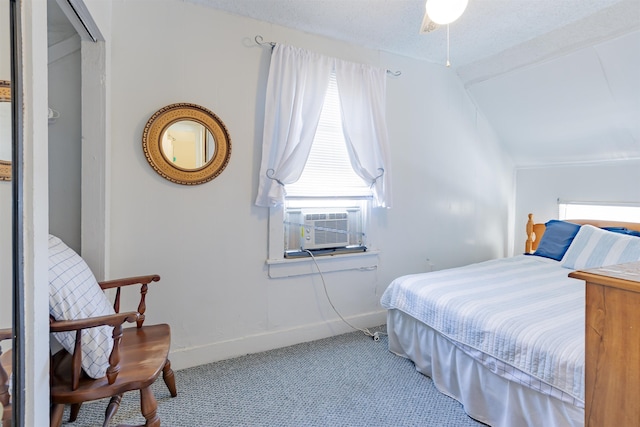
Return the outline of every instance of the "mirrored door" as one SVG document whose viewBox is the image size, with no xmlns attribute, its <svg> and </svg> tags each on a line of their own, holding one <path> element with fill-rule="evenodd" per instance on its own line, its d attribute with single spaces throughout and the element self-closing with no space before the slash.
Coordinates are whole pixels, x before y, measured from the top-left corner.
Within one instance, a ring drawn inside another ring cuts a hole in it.
<svg viewBox="0 0 640 427">
<path fill-rule="evenodd" d="M 24 420 L 22 408 L 23 385 L 22 362 L 18 363 L 21 352 L 22 338 L 18 339 L 15 332 L 21 330 L 15 319 L 21 318 L 22 310 L 15 307 L 22 307 L 22 292 L 16 292 L 22 276 L 22 271 L 17 271 L 18 265 L 16 255 L 19 249 L 16 244 L 19 239 L 18 226 L 17 222 L 21 212 L 18 200 L 21 193 L 21 180 L 17 179 L 15 163 L 20 163 L 22 148 L 18 131 L 21 120 L 18 105 L 22 105 L 20 91 L 18 63 L 20 1 L 16 0 L 0 0 L 0 419 L 3 425 L 22 425 Z"/>
<path fill-rule="evenodd" d="M 12 192 L 11 171 L 12 149 L 12 118 L 11 95 L 11 63 L 10 4 L 9 0 L 1 0 L 0 5 L 0 340 L 0 402 L 2 406 L 0 419 L 10 418 L 9 393 L 11 386 L 9 376 L 12 370 L 13 322 L 13 286 L 12 261 L 13 257 L 12 242 Z"/>
</svg>

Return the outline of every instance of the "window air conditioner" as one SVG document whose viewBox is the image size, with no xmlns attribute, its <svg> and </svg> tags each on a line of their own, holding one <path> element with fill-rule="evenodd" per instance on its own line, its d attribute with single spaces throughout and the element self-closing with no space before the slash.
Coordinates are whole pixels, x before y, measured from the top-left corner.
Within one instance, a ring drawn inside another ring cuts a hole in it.
<svg viewBox="0 0 640 427">
<path fill-rule="evenodd" d="M 349 223 L 349 213 L 346 211 L 338 211 L 334 212 L 303 213 L 304 224 L 301 230 L 302 249 L 306 250 L 332 248 L 344 247 L 349 245 L 349 234 L 350 230 Z"/>
</svg>

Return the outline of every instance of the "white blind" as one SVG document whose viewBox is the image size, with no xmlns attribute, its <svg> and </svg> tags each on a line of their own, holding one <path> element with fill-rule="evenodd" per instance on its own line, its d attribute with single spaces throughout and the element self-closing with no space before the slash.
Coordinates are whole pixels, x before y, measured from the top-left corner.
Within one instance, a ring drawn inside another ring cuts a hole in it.
<svg viewBox="0 0 640 427">
<path fill-rule="evenodd" d="M 309 157 L 299 181 L 286 186 L 287 197 L 359 197 L 372 195 L 371 189 L 354 171 L 350 163 L 343 132 L 338 91 L 335 74 L 332 72 L 318 126 Z"/>
</svg>

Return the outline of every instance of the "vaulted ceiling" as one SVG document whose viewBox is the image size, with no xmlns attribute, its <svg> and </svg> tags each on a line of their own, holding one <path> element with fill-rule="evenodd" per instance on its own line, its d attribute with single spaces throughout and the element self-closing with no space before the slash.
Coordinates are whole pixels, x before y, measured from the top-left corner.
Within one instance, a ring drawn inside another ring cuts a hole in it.
<svg viewBox="0 0 640 427">
<path fill-rule="evenodd" d="M 640 0 L 470 0 L 467 10 L 459 20 L 450 25 L 450 56 L 452 70 L 456 72 L 482 112 L 489 120 L 518 166 L 526 166 L 636 158 L 640 159 L 640 9 Z M 424 34 L 418 34 L 425 10 L 423 0 L 187 0 L 232 13 L 344 41 L 373 49 L 391 52 L 443 65 L 446 60 L 446 27 Z"/>
</svg>

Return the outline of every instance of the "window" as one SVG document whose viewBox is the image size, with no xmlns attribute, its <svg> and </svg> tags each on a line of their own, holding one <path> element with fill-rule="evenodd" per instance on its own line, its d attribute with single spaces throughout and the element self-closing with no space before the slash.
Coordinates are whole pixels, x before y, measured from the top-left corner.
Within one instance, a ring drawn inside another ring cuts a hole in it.
<svg viewBox="0 0 640 427">
<path fill-rule="evenodd" d="M 286 185 L 284 232 L 284 248 L 286 257 L 307 256 L 306 250 L 311 250 L 320 255 L 363 251 L 366 246 L 366 235 L 369 201 L 372 197 L 371 188 L 354 172 L 349 159 L 343 130 L 338 89 L 334 71 L 331 75 L 318 125 L 309 156 L 299 181 Z"/>
<path fill-rule="evenodd" d="M 578 219 L 605 220 L 627 222 L 638 222 L 640 219 L 640 204 L 629 203 L 591 202 L 580 202 L 562 201 L 558 201 L 559 214 L 558 218 L 562 220 L 565 219 Z"/>
<path fill-rule="evenodd" d="M 318 125 L 313 142 L 310 153 L 301 176 L 295 183 L 285 185 L 287 199 L 298 197 L 372 197 L 371 188 L 354 172 L 350 162 L 345 140 L 340 109 L 340 103 L 335 71 L 331 75 Z"/>
<path fill-rule="evenodd" d="M 332 58 L 299 48 L 276 43 L 272 51 L 266 93 L 261 166 L 255 205 L 269 207 L 268 264 L 270 277 L 286 277 L 302 274 L 314 274 L 313 265 L 304 249 L 340 253 L 337 257 L 323 257 L 317 261 L 323 265 L 323 271 L 340 271 L 350 269 L 376 269 L 377 251 L 371 250 L 361 253 L 341 253 L 357 250 L 364 251 L 364 245 L 373 241 L 375 228 L 369 227 L 370 209 L 391 207 L 391 177 L 389 169 L 389 144 L 386 123 L 386 70 L 368 65 Z M 293 256 L 296 251 L 305 258 L 285 260 L 285 253 Z"/>
</svg>

